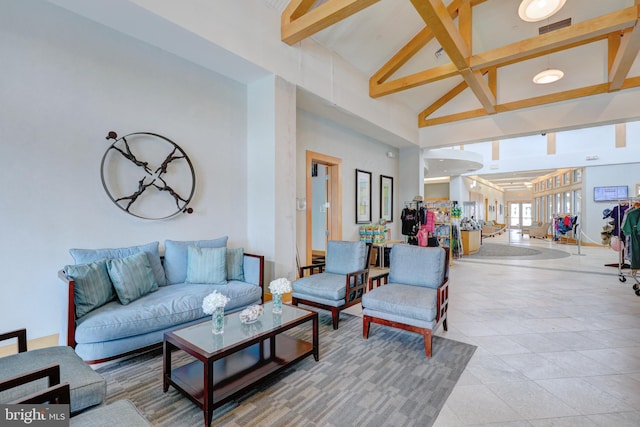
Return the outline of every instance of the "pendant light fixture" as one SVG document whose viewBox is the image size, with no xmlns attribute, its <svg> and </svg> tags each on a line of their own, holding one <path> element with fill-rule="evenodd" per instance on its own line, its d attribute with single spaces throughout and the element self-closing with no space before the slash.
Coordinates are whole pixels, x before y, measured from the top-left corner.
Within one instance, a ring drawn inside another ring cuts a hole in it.
<svg viewBox="0 0 640 427">
<path fill-rule="evenodd" d="M 564 72 L 558 69 L 551 69 L 547 69 L 542 71 L 537 74 L 533 77 L 533 82 L 536 84 L 547 84 L 555 82 L 559 80 L 564 76 Z"/>
<path fill-rule="evenodd" d="M 535 22 L 546 19 L 558 12 L 565 4 L 566 0 L 522 0 L 518 12 L 521 19 L 527 22 Z"/>
</svg>

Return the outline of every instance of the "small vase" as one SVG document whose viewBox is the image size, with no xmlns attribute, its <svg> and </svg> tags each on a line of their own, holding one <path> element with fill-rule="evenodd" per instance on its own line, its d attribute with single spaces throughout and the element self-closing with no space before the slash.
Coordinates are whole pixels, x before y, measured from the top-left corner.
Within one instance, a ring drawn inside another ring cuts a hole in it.
<svg viewBox="0 0 640 427">
<path fill-rule="evenodd" d="M 213 334 L 220 334 L 224 333 L 224 307 L 217 307 L 214 312 L 212 316 L 212 326 L 213 326 L 212 330 Z"/>
<path fill-rule="evenodd" d="M 275 313 L 282 313 L 282 294 L 276 294 L 273 294 L 273 307 L 272 312 Z"/>
</svg>

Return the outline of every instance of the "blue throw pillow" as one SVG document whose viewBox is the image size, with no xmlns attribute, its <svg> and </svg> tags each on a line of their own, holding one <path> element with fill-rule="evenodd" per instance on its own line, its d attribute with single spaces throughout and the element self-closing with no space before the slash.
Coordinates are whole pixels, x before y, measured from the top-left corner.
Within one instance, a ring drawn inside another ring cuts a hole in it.
<svg viewBox="0 0 640 427">
<path fill-rule="evenodd" d="M 227 280 L 233 280 L 244 281 L 244 270 L 243 266 L 244 262 L 244 255 L 243 248 L 226 248 L 226 276 Z"/>
<path fill-rule="evenodd" d="M 101 306 L 114 299 L 115 295 L 113 289 L 107 270 L 106 264 L 106 260 L 102 259 L 91 263 L 85 264 L 68 265 L 63 268 L 67 277 L 74 280 L 74 295 L 76 318 L 80 318 L 92 310 Z"/>
<path fill-rule="evenodd" d="M 193 246 L 188 246 L 187 274 L 185 282 L 189 283 L 210 284 L 226 284 L 226 248 L 204 248 Z"/>
<path fill-rule="evenodd" d="M 159 288 L 154 276 L 146 253 L 142 252 L 124 258 L 107 260 L 107 269 L 119 300 L 124 305 L 128 304 L 133 301 Z"/>
<path fill-rule="evenodd" d="M 88 263 L 102 259 L 108 259 L 123 258 L 143 251 L 147 254 L 155 279 L 159 286 L 164 286 L 166 283 L 165 273 L 161 261 L 159 253 L 159 242 L 155 241 L 144 245 L 119 248 L 89 249 L 70 249 L 70 253 L 76 264 Z"/>
<path fill-rule="evenodd" d="M 208 248 L 217 248 L 226 247 L 228 238 L 227 235 L 219 238 L 210 240 L 186 241 L 179 241 L 165 240 L 164 267 L 168 284 L 184 283 L 187 275 L 187 254 L 189 246 Z"/>
</svg>

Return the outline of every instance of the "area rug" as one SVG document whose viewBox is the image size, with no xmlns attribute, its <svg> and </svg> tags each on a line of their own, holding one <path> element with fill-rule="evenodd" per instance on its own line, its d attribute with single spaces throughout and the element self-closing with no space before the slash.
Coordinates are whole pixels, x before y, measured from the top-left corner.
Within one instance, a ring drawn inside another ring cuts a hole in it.
<svg viewBox="0 0 640 427">
<path fill-rule="evenodd" d="M 342 314 L 338 331 L 332 329 L 330 313 L 320 311 L 320 361 L 316 362 L 311 356 L 288 368 L 234 401 L 215 410 L 213 423 L 217 426 L 417 426 L 423 427 L 432 425 L 475 350 L 475 346 L 439 337 L 433 337 L 432 359 L 425 358 L 422 336 L 404 331 L 372 324 L 369 339 L 362 340 L 362 318 Z M 160 349 L 96 369 L 107 379 L 107 403 L 129 398 L 154 426 L 202 426 L 204 421 L 203 412 L 171 386 L 166 394 L 162 392 L 162 357 Z M 188 354 L 174 352 L 174 366 L 193 359 Z M 294 335 L 310 338 L 309 328 L 298 328 L 291 330 Z"/>
<path fill-rule="evenodd" d="M 557 259 L 571 256 L 570 253 L 561 250 L 542 248 L 536 248 L 513 245 L 509 245 L 490 243 L 482 243 L 478 252 L 472 255 L 465 255 L 465 257 L 474 258 L 493 258 L 516 257 L 520 259 L 540 260 L 549 259 Z"/>
</svg>

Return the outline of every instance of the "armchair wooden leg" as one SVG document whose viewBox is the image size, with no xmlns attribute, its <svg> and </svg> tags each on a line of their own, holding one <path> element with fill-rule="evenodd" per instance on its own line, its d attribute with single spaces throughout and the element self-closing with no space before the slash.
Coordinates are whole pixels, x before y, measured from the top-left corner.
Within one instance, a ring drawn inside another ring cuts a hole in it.
<svg viewBox="0 0 640 427">
<path fill-rule="evenodd" d="M 334 307 L 332 307 L 331 310 L 332 313 L 333 329 L 336 330 L 338 329 L 339 317 L 339 313 L 340 315 L 338 308 Z"/>
<path fill-rule="evenodd" d="M 363 318 L 363 339 L 367 339 L 369 334 L 370 326 L 370 317 L 365 315 Z"/>
<path fill-rule="evenodd" d="M 443 321 L 443 329 L 446 331 L 448 331 L 447 320 L 446 316 Z"/>
<path fill-rule="evenodd" d="M 432 341 L 432 337 L 431 330 L 427 330 L 423 333 L 424 339 L 424 344 L 426 357 L 429 358 L 431 357 Z"/>
</svg>

